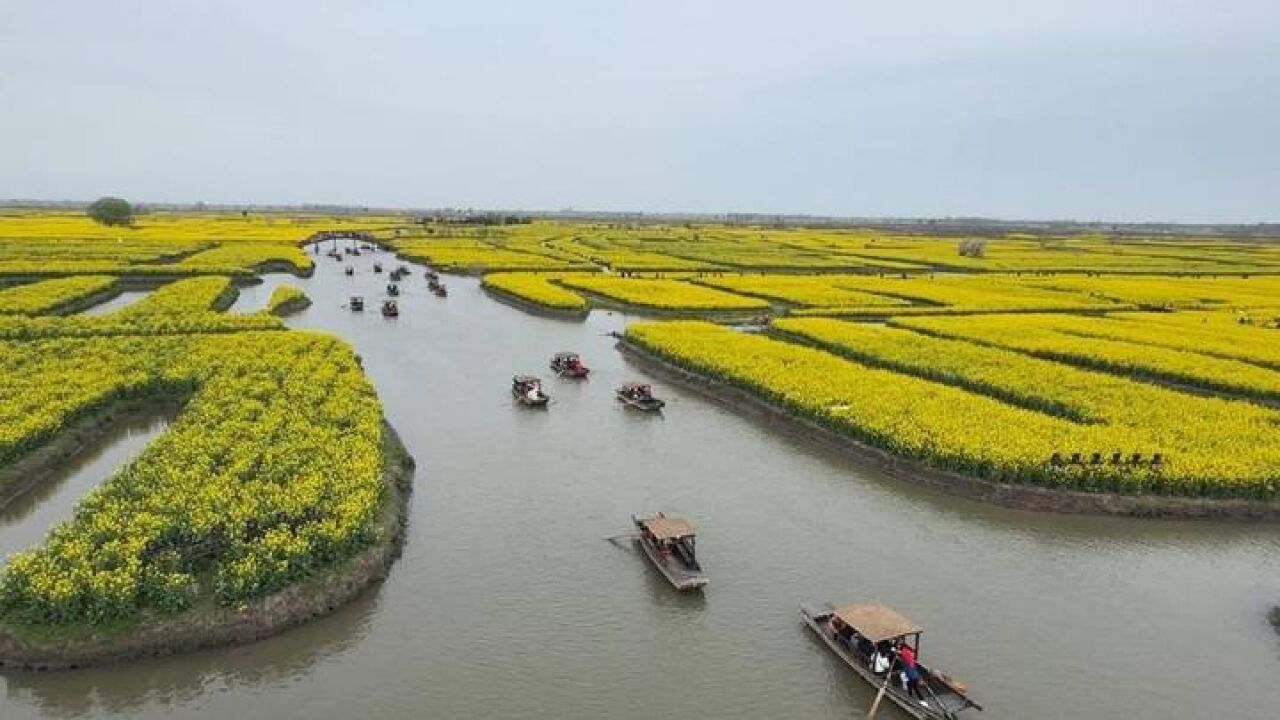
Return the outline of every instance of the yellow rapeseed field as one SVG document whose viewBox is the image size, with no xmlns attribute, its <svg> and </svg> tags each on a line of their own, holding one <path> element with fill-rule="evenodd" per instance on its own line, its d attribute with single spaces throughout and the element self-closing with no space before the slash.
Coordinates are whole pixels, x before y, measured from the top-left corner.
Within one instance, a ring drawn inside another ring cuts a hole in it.
<svg viewBox="0 0 1280 720">
<path fill-rule="evenodd" d="M 871 345 L 857 329 L 847 335 L 812 325 L 810 333 L 861 358 L 878 357 L 875 363 L 853 361 L 816 349 L 698 322 L 636 323 L 628 328 L 627 338 L 671 361 L 744 388 L 852 437 L 934 466 L 996 480 L 1090 490 L 1272 498 L 1280 487 L 1280 450 L 1266 440 L 1275 431 L 1276 413 L 1243 403 L 1187 398 L 1164 406 L 1176 393 L 1142 393 L 1140 388 L 1096 376 L 1096 392 L 1090 378 L 1042 363 L 1002 369 L 967 367 L 972 362 L 1000 362 L 990 354 L 967 353 L 962 346 L 929 347 L 929 343 L 891 334 Z M 1053 453 L 1085 455 L 1162 454 L 1166 461 L 1159 469 L 1106 461 L 1070 470 L 1050 464 Z M 1203 423 L 1191 429 L 1173 427 L 1190 411 L 1207 413 Z M 1158 403 L 1145 408 L 1116 408 L 1115 403 L 1138 402 Z M 1050 380 L 1069 384 L 1056 391 L 1039 385 Z M 1213 431 L 1213 438 L 1195 439 L 1194 430 Z M 1063 417 L 1065 408 L 1084 418 Z M 805 325 L 783 324 L 795 332 Z M 1021 397 L 1026 408 L 1008 401 Z"/>
</svg>

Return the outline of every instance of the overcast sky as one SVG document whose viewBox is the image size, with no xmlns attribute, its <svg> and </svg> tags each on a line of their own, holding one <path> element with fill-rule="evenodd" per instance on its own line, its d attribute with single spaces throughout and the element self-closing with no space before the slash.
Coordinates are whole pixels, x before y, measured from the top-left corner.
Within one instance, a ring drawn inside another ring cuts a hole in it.
<svg viewBox="0 0 1280 720">
<path fill-rule="evenodd" d="M 138 200 L 284 203 L 324 202 L 386 206 L 773 212 L 874 215 L 1255 221 L 1280 219 L 1280 0 L 636 0 L 516 0 L 175 2 L 0 0 L 0 197 L 79 199 L 114 193 Z"/>
</svg>

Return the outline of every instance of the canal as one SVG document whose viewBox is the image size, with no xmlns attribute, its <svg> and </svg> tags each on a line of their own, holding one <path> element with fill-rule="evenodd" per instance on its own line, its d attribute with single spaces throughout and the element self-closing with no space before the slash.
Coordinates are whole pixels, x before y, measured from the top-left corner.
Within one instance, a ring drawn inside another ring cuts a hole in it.
<svg viewBox="0 0 1280 720">
<path fill-rule="evenodd" d="M 0 718 L 556 718 L 844 718 L 864 716 L 874 696 L 804 630 L 797 613 L 803 600 L 883 600 L 926 628 L 922 658 L 965 680 L 992 718 L 1247 718 L 1271 715 L 1280 704 L 1280 639 L 1265 621 L 1266 609 L 1280 598 L 1280 534 L 1274 526 L 1042 515 L 985 506 L 894 481 L 796 433 L 650 377 L 615 351 L 609 332 L 624 328 L 627 316 L 596 312 L 580 323 L 529 315 L 488 298 L 474 279 L 449 277 L 447 300 L 428 294 L 420 268 L 402 284 L 399 319 L 378 314 L 387 276 L 371 274 L 369 254 L 354 259 L 355 278 L 323 255 L 310 279 L 275 276 L 243 292 L 232 312 L 260 309 L 278 282 L 300 284 L 315 303 L 289 325 L 336 333 L 355 345 L 393 423 L 418 461 L 407 546 L 387 582 L 333 615 L 256 644 L 70 673 L 4 675 Z M 702 596 L 677 596 L 633 548 L 604 539 L 628 531 L 628 515 L 656 510 L 687 515 L 700 529 L 699 549 L 712 581 Z M 612 388 L 628 379 L 651 380 L 669 405 L 662 416 L 639 415 L 616 404 Z M 517 371 L 543 374 L 554 403 L 544 412 L 513 405 L 507 388 Z M 594 371 L 585 383 L 550 379 L 546 360 L 559 350 L 578 350 Z M 31 509 L 0 523 L 54 522 Z M 344 307 L 353 292 L 369 300 L 364 314 Z M 879 717 L 904 717 L 889 707 Z"/>
</svg>

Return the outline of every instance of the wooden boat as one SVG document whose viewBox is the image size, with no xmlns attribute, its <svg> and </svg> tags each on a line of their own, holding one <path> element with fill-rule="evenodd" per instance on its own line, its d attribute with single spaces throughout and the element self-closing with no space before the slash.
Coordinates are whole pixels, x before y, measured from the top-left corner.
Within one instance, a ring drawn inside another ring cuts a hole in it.
<svg viewBox="0 0 1280 720">
<path fill-rule="evenodd" d="M 438 274 L 434 271 L 429 269 L 424 272 L 424 277 L 429 280 L 438 280 L 439 278 Z"/>
<path fill-rule="evenodd" d="M 350 297 L 349 306 L 352 311 L 364 311 L 364 300 L 362 296 L 354 295 Z"/>
<path fill-rule="evenodd" d="M 636 540 L 652 563 L 676 589 L 681 591 L 699 589 L 706 585 L 708 580 L 696 558 L 696 535 L 691 524 L 686 520 L 658 513 L 651 517 L 639 518 L 633 515 L 632 520 L 638 530 Z"/>
<path fill-rule="evenodd" d="M 387 299 L 382 303 L 382 314 L 387 317 L 396 317 L 399 315 L 398 306 L 395 300 Z"/>
<path fill-rule="evenodd" d="M 558 352 L 550 359 L 550 367 L 559 377 L 576 378 L 585 378 L 590 373 L 590 369 L 582 363 L 579 354 L 572 352 Z"/>
<path fill-rule="evenodd" d="M 953 720 L 970 716 L 969 710 L 982 711 L 982 707 L 967 696 L 967 690 L 963 684 L 940 671 L 929 668 L 919 660 L 921 628 L 887 606 L 875 603 L 846 605 L 837 609 L 828 603 L 801 606 L 801 616 L 807 626 L 872 689 L 878 692 L 883 688 L 884 696 L 917 720 Z M 902 667 L 895 650 L 901 644 L 912 646 L 920 674 L 919 688 L 924 700 L 913 697 L 901 683 Z M 890 658 L 888 673 L 876 673 L 873 665 L 877 652 Z"/>
<path fill-rule="evenodd" d="M 353 276 L 354 274 L 354 268 L 348 265 L 345 269 L 345 275 L 349 276 Z"/>
<path fill-rule="evenodd" d="M 537 376 L 521 375 L 515 375 L 512 382 L 512 395 L 520 403 L 528 406 L 545 407 L 548 403 L 550 398 L 542 389 L 541 381 Z"/>
<path fill-rule="evenodd" d="M 651 386 L 647 384 L 634 382 L 624 384 L 616 390 L 617 398 L 629 406 L 644 411 L 655 412 L 660 410 L 666 405 L 664 401 L 653 396 Z"/>
<path fill-rule="evenodd" d="M 375 262 L 372 267 L 373 272 L 379 274 L 383 272 L 382 264 Z"/>
<path fill-rule="evenodd" d="M 389 283 L 386 288 L 386 292 L 388 296 L 394 297 L 399 296 L 400 292 L 398 285 L 394 283 Z"/>
<path fill-rule="evenodd" d="M 438 297 L 447 297 L 448 292 L 446 287 L 442 284 L 437 284 L 437 287 L 432 288 L 432 292 Z"/>
</svg>

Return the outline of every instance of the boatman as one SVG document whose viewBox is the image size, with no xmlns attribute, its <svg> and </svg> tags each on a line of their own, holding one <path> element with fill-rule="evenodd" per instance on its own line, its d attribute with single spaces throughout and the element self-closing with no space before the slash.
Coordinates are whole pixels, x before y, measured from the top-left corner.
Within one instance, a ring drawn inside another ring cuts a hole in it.
<svg viewBox="0 0 1280 720">
<path fill-rule="evenodd" d="M 899 658 L 903 666 L 903 673 L 906 679 L 907 692 L 924 704 L 924 699 L 919 686 L 921 677 L 914 651 L 906 642 L 900 642 L 898 650 Z"/>
</svg>

